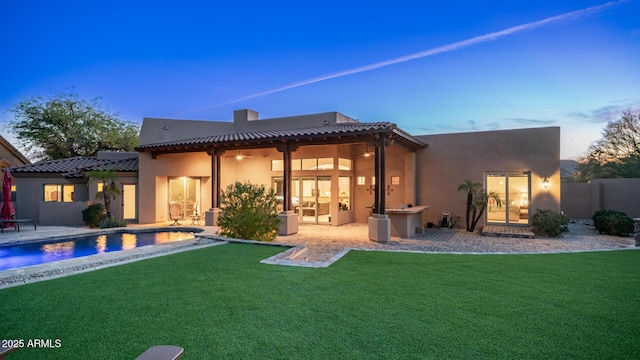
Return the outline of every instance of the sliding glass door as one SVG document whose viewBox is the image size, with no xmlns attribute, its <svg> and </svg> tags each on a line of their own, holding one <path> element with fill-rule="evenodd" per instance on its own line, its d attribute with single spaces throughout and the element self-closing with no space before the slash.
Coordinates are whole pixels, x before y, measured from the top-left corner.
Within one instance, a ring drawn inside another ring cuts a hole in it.
<svg viewBox="0 0 640 360">
<path fill-rule="evenodd" d="M 492 173 L 487 173 L 485 181 L 488 194 L 496 193 L 500 199 L 499 203 L 490 197 L 486 211 L 487 223 L 500 224 L 515 224 L 528 225 L 529 221 L 530 185 L 530 172 L 494 172 Z"/>
<path fill-rule="evenodd" d="M 194 215 L 201 215 L 200 206 L 200 178 L 191 178 L 183 177 L 181 178 L 173 178 L 169 179 L 169 199 L 170 203 L 178 203 L 184 218 Z"/>
</svg>

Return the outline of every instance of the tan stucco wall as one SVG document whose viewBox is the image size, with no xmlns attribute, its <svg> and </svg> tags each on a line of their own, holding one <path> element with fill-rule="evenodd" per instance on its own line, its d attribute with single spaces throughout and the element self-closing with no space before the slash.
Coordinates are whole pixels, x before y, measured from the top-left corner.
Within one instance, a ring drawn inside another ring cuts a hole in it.
<svg viewBox="0 0 640 360">
<path fill-rule="evenodd" d="M 24 165 L 28 163 L 28 159 L 25 158 L 12 144 L 7 141 L 4 137 L 0 136 L 0 160 L 4 160 L 6 163 L 4 163 L 7 167 Z"/>
<path fill-rule="evenodd" d="M 86 209 L 89 206 L 90 202 L 77 201 L 73 202 L 47 202 L 41 201 L 39 204 L 39 215 L 37 219 L 39 225 L 48 226 L 84 226 L 85 224 L 82 217 L 82 211 Z"/>
<path fill-rule="evenodd" d="M 498 171 L 531 172 L 531 200 L 529 214 L 530 218 L 539 209 L 549 209 L 560 212 L 560 127 L 548 127 L 542 128 L 417 136 L 429 146 L 417 153 L 418 172 L 417 181 L 418 205 L 427 205 L 431 208 L 423 213 L 424 222 L 438 223 L 442 211 L 449 211 L 461 217 L 458 225 L 464 227 L 465 218 L 466 194 L 456 189 L 467 179 L 484 184 L 485 172 Z M 542 188 L 542 181 L 546 176 L 551 183 L 547 190 Z"/>
<path fill-rule="evenodd" d="M 138 178 L 137 173 L 123 172 L 116 174 L 119 180 L 115 182 L 118 189 L 122 190 L 124 185 L 131 185 L 138 184 Z M 122 193 L 111 200 L 111 208 L 112 216 L 118 219 L 123 219 L 123 202 Z M 88 200 L 92 203 L 103 203 L 102 197 L 96 197 L 97 193 L 98 184 L 95 180 L 87 183 L 88 193 Z M 139 214 L 139 206 L 135 209 Z M 136 200 L 138 197 L 136 193 Z"/>
<path fill-rule="evenodd" d="M 464 216 L 466 195 L 456 189 L 467 179 L 483 183 L 485 171 L 525 171 L 531 173 L 531 199 L 529 217 L 539 208 L 560 211 L 560 127 L 451 134 L 416 136 L 430 146 L 415 153 L 395 145 L 387 147 L 386 180 L 388 187 L 386 202 L 387 209 L 406 203 L 432 206 L 424 214 L 424 222 L 437 222 L 443 209 Z M 144 119 L 139 144 L 144 144 L 246 131 L 275 130 L 323 125 L 354 120 L 337 112 L 258 120 L 258 113 L 248 110 L 235 111 L 233 122 L 219 122 L 159 119 Z M 163 154 L 157 159 L 151 159 L 151 153 L 140 153 L 140 223 L 167 221 L 167 177 L 202 177 L 202 210 L 211 207 L 211 157 L 205 153 Z M 364 158 L 365 144 L 299 147 L 293 154 L 293 158 L 328 157 L 350 157 L 353 161 L 353 219 L 357 222 L 366 222 L 374 199 L 371 183 L 374 172 L 373 146 L 368 146 L 372 156 Z M 227 151 L 221 158 L 221 189 L 225 188 L 235 180 L 271 185 L 275 173 L 270 170 L 271 159 L 282 159 L 282 154 L 273 149 L 240 150 L 243 160 L 235 160 L 236 151 Z M 550 180 L 550 187 L 544 191 L 540 182 L 546 177 Z M 321 175 L 317 172 L 297 172 L 294 176 Z M 365 176 L 365 185 L 356 185 L 357 176 Z M 392 177 L 400 177 L 400 185 L 392 185 Z M 336 170 L 332 175 L 337 183 L 337 176 L 341 174 Z M 337 197 L 331 201 L 337 204 Z"/>
<path fill-rule="evenodd" d="M 180 120 L 174 119 L 144 118 L 139 138 L 139 145 L 189 139 L 224 134 L 239 133 L 251 131 L 280 130 L 285 129 L 319 126 L 341 122 L 355 121 L 345 115 L 335 112 L 265 119 L 258 119 L 258 114 L 250 110 L 239 110 L 234 112 L 234 119 L 227 121 Z"/>
<path fill-rule="evenodd" d="M 626 179 L 594 179 L 589 183 L 566 183 L 562 184 L 562 207 L 566 215 L 575 219 L 590 219 L 597 210 L 614 210 L 623 212 L 632 218 L 640 217 L 640 179 L 636 178 L 630 178 Z"/>
<path fill-rule="evenodd" d="M 57 174 L 23 174 L 17 173 L 13 175 L 16 188 L 15 206 L 17 218 L 34 219 L 41 225 L 84 225 L 81 212 L 90 204 L 102 201 L 96 200 L 97 185 L 93 183 L 89 185 L 83 181 L 71 182 Z M 44 184 L 53 184 L 74 185 L 74 203 L 44 202 Z M 121 184 L 136 184 L 138 180 L 137 173 L 117 173 L 120 179 L 118 183 L 119 189 Z M 118 218 L 122 217 L 122 198 L 118 196 L 112 202 L 112 214 Z"/>
<path fill-rule="evenodd" d="M 591 184 L 585 183 L 564 183 L 560 186 L 562 187 L 561 202 L 563 210 L 567 216 L 573 219 L 588 219 L 593 215 L 592 204 L 592 188 Z"/>
<path fill-rule="evenodd" d="M 151 159 L 151 154 L 142 152 L 139 158 L 138 202 L 139 208 L 139 223 L 150 223 L 168 221 L 168 177 L 201 177 L 201 209 L 205 210 L 211 207 L 211 157 L 203 152 L 175 154 L 164 154 L 156 159 Z"/>
<path fill-rule="evenodd" d="M 221 189 L 225 190 L 227 186 L 237 181 L 261 184 L 271 187 L 274 178 L 283 176 L 282 171 L 271 171 L 271 160 L 283 160 L 283 154 L 274 149 L 264 149 L 244 150 L 237 152 L 228 151 L 221 158 Z M 340 157 L 351 159 L 352 155 L 351 145 L 328 145 L 326 146 L 303 146 L 296 149 L 292 154 L 293 159 L 330 157 L 334 159 Z M 332 182 L 331 189 L 337 189 L 339 176 L 351 176 L 354 183 L 353 171 L 340 171 L 335 163 L 334 170 L 320 171 L 293 171 L 293 178 L 331 176 Z M 354 221 L 354 210 L 343 212 L 338 212 L 339 193 L 333 190 L 331 201 L 331 224 L 337 225 Z M 240 161 L 234 157 L 239 153 L 244 156 Z M 352 191 L 352 202 L 354 201 Z"/>
<path fill-rule="evenodd" d="M 39 224 L 41 221 L 40 216 L 41 212 L 40 208 L 41 204 L 45 204 L 44 199 L 44 184 L 59 184 L 70 185 L 72 184 L 58 174 L 26 174 L 14 173 L 13 175 L 16 188 L 16 196 L 14 200 L 16 213 L 16 218 L 31 219 L 35 219 Z M 88 190 L 84 183 L 73 183 L 74 187 L 74 201 L 85 204 L 89 198 Z M 57 212 L 55 220 L 60 222 L 55 224 L 51 223 L 47 225 L 77 225 L 77 214 L 70 213 L 69 214 Z M 69 209 L 75 209 L 75 207 L 69 207 Z"/>
<path fill-rule="evenodd" d="M 417 200 L 415 193 L 416 170 L 415 161 L 416 157 L 415 153 L 399 146 L 388 146 L 386 153 L 386 185 L 385 194 L 387 194 L 385 200 L 386 208 L 396 208 L 401 204 L 409 204 L 416 205 Z M 372 179 L 374 177 L 375 165 L 374 147 L 369 146 L 370 157 L 363 156 L 367 149 L 364 144 L 360 144 L 354 147 L 355 170 L 354 183 L 358 176 L 365 176 L 365 185 L 355 185 L 355 222 L 366 223 L 371 211 L 368 207 L 372 206 L 375 200 Z M 392 184 L 392 177 L 399 177 L 400 184 L 396 185 Z"/>
</svg>

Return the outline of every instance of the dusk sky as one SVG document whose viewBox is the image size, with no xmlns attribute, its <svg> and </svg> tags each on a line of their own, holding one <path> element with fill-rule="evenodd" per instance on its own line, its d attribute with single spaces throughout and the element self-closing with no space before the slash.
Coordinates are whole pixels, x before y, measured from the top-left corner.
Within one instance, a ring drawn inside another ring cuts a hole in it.
<svg viewBox="0 0 640 360">
<path fill-rule="evenodd" d="M 575 159 L 585 154 L 589 144 L 599 138 L 607 121 L 618 118 L 623 110 L 640 111 L 640 0 L 618 1 L 569 0 L 403 1 L 238 1 L 41 1 L 3 1 L 0 5 L 0 121 L 6 122 L 14 116 L 8 110 L 21 100 L 34 96 L 47 97 L 72 88 L 83 97 L 100 97 L 103 104 L 127 121 L 141 122 L 144 117 L 155 117 L 231 121 L 234 110 L 249 108 L 258 111 L 261 118 L 267 118 L 336 111 L 365 122 L 390 121 L 414 135 L 552 126 L 561 126 L 561 159 Z M 3 123 L 1 134 L 12 140 Z"/>
</svg>

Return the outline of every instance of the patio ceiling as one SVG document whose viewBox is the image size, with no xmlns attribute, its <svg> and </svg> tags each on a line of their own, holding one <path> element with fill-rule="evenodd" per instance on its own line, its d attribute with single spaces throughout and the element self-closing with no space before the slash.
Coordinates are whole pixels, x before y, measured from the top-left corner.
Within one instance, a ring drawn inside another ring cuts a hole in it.
<svg viewBox="0 0 640 360">
<path fill-rule="evenodd" d="M 135 150 L 142 152 L 151 152 L 153 159 L 161 154 L 168 153 L 200 152 L 205 151 L 218 154 L 227 150 L 235 150 L 274 147 L 287 143 L 297 146 L 310 145 L 344 144 L 375 141 L 379 136 L 384 135 L 388 137 L 388 143 L 403 146 L 412 150 L 424 148 L 428 145 L 399 128 L 395 124 L 388 122 L 377 122 L 373 123 L 341 123 L 316 127 L 292 129 L 260 131 L 217 135 L 159 143 L 140 145 Z"/>
</svg>

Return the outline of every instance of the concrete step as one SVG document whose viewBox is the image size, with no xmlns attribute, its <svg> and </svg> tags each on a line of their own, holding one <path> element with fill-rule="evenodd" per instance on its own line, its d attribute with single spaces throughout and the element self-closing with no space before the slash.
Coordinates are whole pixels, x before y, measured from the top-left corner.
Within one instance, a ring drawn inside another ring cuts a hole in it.
<svg viewBox="0 0 640 360">
<path fill-rule="evenodd" d="M 530 227 L 514 226 L 507 226 L 485 225 L 480 233 L 484 236 L 499 237 L 522 238 L 527 238 L 531 239 L 535 238 L 535 235 Z"/>
</svg>

